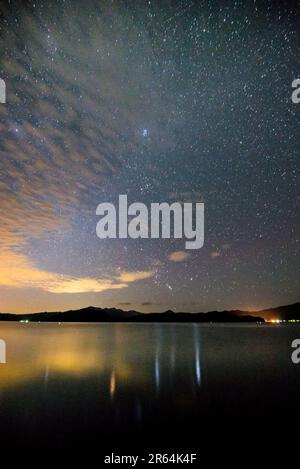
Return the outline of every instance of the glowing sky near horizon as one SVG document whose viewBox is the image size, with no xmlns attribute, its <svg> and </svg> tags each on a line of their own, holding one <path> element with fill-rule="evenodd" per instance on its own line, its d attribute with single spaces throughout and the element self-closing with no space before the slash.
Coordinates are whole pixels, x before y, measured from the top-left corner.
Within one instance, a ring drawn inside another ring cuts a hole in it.
<svg viewBox="0 0 300 469">
<path fill-rule="evenodd" d="M 291 82 L 299 76 L 299 5 L 295 2 L 266 2 L 234 1 L 230 7 L 214 1 L 138 2 L 109 1 L 95 2 L 86 0 L 84 10 L 80 1 L 2 3 L 0 9 L 0 77 L 6 81 L 7 103 L 0 106 L 0 312 L 22 312 L 76 308 L 89 305 L 153 311 L 172 309 L 176 311 L 202 311 L 231 308 L 256 309 L 299 301 L 299 106 L 291 102 Z M 205 202 L 205 242 L 202 250 L 184 251 L 184 240 L 99 240 L 96 235 L 96 206 L 102 202 L 117 202 L 118 194 L 127 194 L 129 202 L 140 201 L 148 205 L 152 202 Z"/>
</svg>

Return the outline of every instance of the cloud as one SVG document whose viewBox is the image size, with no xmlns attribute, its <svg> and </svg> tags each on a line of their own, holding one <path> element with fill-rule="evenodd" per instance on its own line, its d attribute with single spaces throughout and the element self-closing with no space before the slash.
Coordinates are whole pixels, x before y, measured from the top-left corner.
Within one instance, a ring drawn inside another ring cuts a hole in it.
<svg viewBox="0 0 300 469">
<path fill-rule="evenodd" d="M 146 302 L 141 303 L 141 306 L 153 306 L 154 304 L 154 303 L 146 301 Z"/>
<path fill-rule="evenodd" d="M 157 123 L 167 117 L 168 107 L 160 90 L 155 70 L 143 60 L 153 54 L 152 41 L 147 32 L 141 32 L 126 9 L 109 3 L 94 8 L 94 16 L 84 12 L 79 18 L 75 8 L 67 5 L 63 12 L 48 5 L 43 14 L 52 19 L 50 28 L 40 20 L 39 11 L 21 7 L 16 28 L 4 28 L 0 45 L 1 73 L 7 84 L 7 103 L 0 106 L 0 211 L 1 215 L 0 236 L 0 248 L 2 263 L 0 270 L 0 285 L 20 288 L 31 287 L 54 293 L 100 292 L 109 289 L 125 288 L 130 283 L 151 277 L 153 272 L 124 272 L 119 276 L 104 279 L 64 276 L 36 266 L 31 259 L 30 244 L 34 239 L 46 239 L 58 231 L 72 239 L 72 219 L 78 210 L 91 210 L 101 183 L 116 172 L 127 155 L 131 155 L 140 143 L 136 130 L 143 121 L 147 121 L 157 139 L 166 142 L 166 149 L 173 144 L 159 137 L 164 134 Z M 1 12 L 10 23 L 11 14 L 10 7 L 1 6 Z M 135 53 L 128 55 L 128 44 L 135 44 Z M 111 23 L 112 11 L 121 20 Z M 11 54 L 7 55 L 6 44 L 10 44 Z M 75 42 L 68 40 L 71 36 L 79 39 Z M 151 89 L 146 108 L 144 96 L 149 95 Z"/>
<path fill-rule="evenodd" d="M 129 306 L 133 303 L 129 302 L 119 302 L 118 305 L 123 306 Z"/>
<path fill-rule="evenodd" d="M 119 281 L 129 283 L 145 279 L 152 277 L 155 273 L 154 271 L 123 271 L 117 278 Z"/>
<path fill-rule="evenodd" d="M 221 252 L 216 250 L 214 252 L 213 250 L 210 254 L 210 255 L 212 258 L 216 258 L 221 256 Z"/>
<path fill-rule="evenodd" d="M 113 275 L 109 278 L 100 279 L 85 277 L 76 277 L 45 271 L 34 266 L 27 256 L 10 250 L 6 250 L 0 254 L 0 286 L 19 288 L 37 288 L 52 293 L 60 294 L 63 293 L 77 293 L 100 292 L 107 290 L 127 288 L 129 283 L 148 278 L 155 273 L 151 271 L 122 272 L 121 275 Z"/>
<path fill-rule="evenodd" d="M 3 59 L 1 66 L 8 86 L 7 104 L 0 106 L 0 131 L 1 135 L 0 154 L 0 211 L 4 216 L 6 236 L 1 237 L 1 244 L 12 243 L 15 234 L 31 237 L 31 230 L 35 228 L 35 235 L 41 235 L 49 230 L 59 227 L 63 218 L 65 224 L 70 224 L 70 214 L 77 206 L 90 201 L 89 196 L 96 192 L 103 180 L 114 173 L 120 165 L 124 155 L 131 154 L 138 144 L 136 129 L 145 118 L 151 123 L 154 107 L 158 121 L 156 105 L 164 99 L 158 92 L 153 91 L 147 105 L 146 115 L 141 96 L 145 96 L 156 81 L 151 66 L 142 68 L 138 66 L 152 51 L 151 41 L 147 34 L 143 37 L 126 10 L 109 4 L 96 8 L 93 16 L 84 13 L 79 19 L 73 7 L 66 5 L 66 9 L 58 15 L 56 9 L 49 7 L 51 17 L 55 17 L 50 29 L 44 28 L 37 13 L 38 7 L 34 12 L 25 8 L 20 11 L 17 33 L 13 28 L 5 28 L 0 46 L 0 54 Z M 115 26 L 111 24 L 112 8 L 121 19 L 121 23 Z M 128 43 L 135 43 L 135 53 L 128 62 Z M 5 47 L 8 42 L 14 54 L 8 58 Z M 10 8 L 3 7 L 2 15 L 10 17 Z M 77 43 L 68 41 L 70 36 L 79 38 Z M 118 37 L 119 41 L 112 41 L 110 37 Z M 83 34 L 83 24 L 90 24 L 85 29 Z M 58 217 L 58 207 L 61 213 Z"/>
<path fill-rule="evenodd" d="M 52 293 L 85 293 L 94 292 L 98 293 L 106 290 L 117 289 L 121 289 L 127 287 L 127 285 L 122 283 L 115 283 L 110 280 L 100 280 L 89 278 L 79 278 L 75 279 L 71 278 L 65 278 L 65 279 L 54 281 L 53 285 L 48 285 L 47 290 Z"/>
<path fill-rule="evenodd" d="M 169 260 L 173 262 L 180 262 L 184 261 L 190 257 L 190 254 L 184 251 L 173 251 L 168 257 Z"/>
<path fill-rule="evenodd" d="M 37 16 L 25 9 L 20 17 L 20 33 L 24 42 L 23 46 L 12 30 L 6 29 L 6 37 L 0 45 L 2 53 L 4 42 L 8 41 L 15 55 L 8 60 L 4 59 L 2 66 L 8 86 L 7 104 L 0 107 L 0 130 L 1 134 L 0 155 L 0 211 L 1 215 L 0 238 L 0 285 L 19 288 L 32 287 L 55 293 L 99 292 L 109 289 L 125 288 L 128 283 L 147 278 L 153 274 L 146 272 L 124 272 L 119 278 L 101 279 L 63 276 L 36 267 L 30 259 L 28 244 L 32 239 L 46 237 L 52 231 L 62 230 L 66 233 L 72 229 L 71 213 L 87 201 L 102 180 L 113 173 L 118 166 L 121 155 L 134 147 L 134 139 L 126 139 L 124 135 L 133 135 L 143 112 L 138 104 L 142 92 L 131 84 L 127 94 L 123 89 L 126 75 L 130 69 L 137 69 L 133 63 L 126 64 L 122 59 L 126 41 L 113 48 L 114 54 L 110 54 L 111 43 L 104 31 L 110 14 L 95 15 L 99 25 L 83 36 L 80 21 L 70 21 L 71 10 L 57 17 L 57 27 L 53 21 L 51 32 L 44 30 Z M 71 27 L 77 29 L 77 35 L 81 40 L 75 47 L 65 40 L 65 31 Z M 147 76 L 152 83 L 147 71 L 142 77 L 136 78 L 136 82 L 147 88 Z M 91 62 L 96 67 L 92 74 L 86 74 Z M 98 55 L 100 49 L 108 54 Z M 114 68 L 115 73 L 106 73 Z M 131 103 L 126 99 L 131 95 Z M 132 29 L 130 34 L 138 33 Z M 4 14 L 10 15 L 4 8 Z"/>
</svg>

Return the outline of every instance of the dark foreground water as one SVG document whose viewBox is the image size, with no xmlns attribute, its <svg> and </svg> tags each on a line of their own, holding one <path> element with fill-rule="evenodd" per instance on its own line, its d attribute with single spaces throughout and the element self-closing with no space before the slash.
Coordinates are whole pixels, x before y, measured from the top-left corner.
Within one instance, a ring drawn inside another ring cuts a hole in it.
<svg viewBox="0 0 300 469">
<path fill-rule="evenodd" d="M 116 452 L 126 448 L 127 454 L 158 448 L 201 450 L 210 443 L 227 442 L 233 446 L 243 439 L 252 448 L 271 440 L 278 446 L 285 435 L 299 433 L 300 401 L 300 366 L 291 362 L 291 341 L 300 337 L 300 328 L 296 326 L 236 325 L 102 324 L 42 324 L 0 323 L 0 338 L 6 340 L 7 364 L 0 364 L 0 445 L 19 447 L 79 447 L 96 446 L 103 451 L 112 450 Z"/>
</svg>

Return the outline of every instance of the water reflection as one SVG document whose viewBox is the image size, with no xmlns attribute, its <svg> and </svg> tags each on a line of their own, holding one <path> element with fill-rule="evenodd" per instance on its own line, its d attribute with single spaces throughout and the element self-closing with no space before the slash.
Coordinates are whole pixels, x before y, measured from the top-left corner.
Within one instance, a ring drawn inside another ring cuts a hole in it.
<svg viewBox="0 0 300 469">
<path fill-rule="evenodd" d="M 200 352 L 200 331 L 199 326 L 195 324 L 194 327 L 194 340 L 195 360 L 195 375 L 196 383 L 197 383 L 199 387 L 201 383 L 201 371 Z"/>
<path fill-rule="evenodd" d="M 115 395 L 116 387 L 116 379 L 115 372 L 116 371 L 112 370 L 110 380 L 110 394 L 111 400 L 113 400 Z"/>
<path fill-rule="evenodd" d="M 155 382 L 157 391 L 159 391 L 160 385 L 160 367 L 161 355 L 162 329 L 161 325 L 157 324 L 155 326 Z"/>
<path fill-rule="evenodd" d="M 299 408 L 300 373 L 290 359 L 290 345 L 296 334 L 295 328 L 286 327 L 228 326 L 217 326 L 185 324 L 25 324 L 0 323 L 0 335 L 7 344 L 7 363 L 0 366 L 0 438 L 9 442 L 21 441 L 26 446 L 38 442 L 53 447 L 76 443 L 89 445 L 94 442 L 114 441 L 115 447 L 126 441 L 157 441 L 159 435 L 163 442 L 168 438 L 171 445 L 178 439 L 178 448 L 182 442 L 182 428 L 186 442 L 196 439 L 198 433 L 193 428 L 201 429 L 204 436 L 217 433 L 229 435 L 238 428 L 247 431 L 259 421 L 262 429 L 261 414 L 271 427 L 275 418 L 291 418 Z"/>
<path fill-rule="evenodd" d="M 149 388 L 154 383 L 155 391 L 159 392 L 162 386 L 169 390 L 178 380 L 184 383 L 185 393 L 191 392 L 195 385 L 200 386 L 201 377 L 200 349 L 201 345 L 200 326 L 165 326 L 160 324 L 148 325 L 121 324 L 111 325 L 90 325 L 24 324 L 7 326 L 3 330 L 9 349 L 9 357 L 8 364 L 0 368 L 0 389 L 21 386 L 27 382 L 39 381 L 40 376 L 43 376 L 44 388 L 48 387 L 50 382 L 60 376 L 69 381 L 76 378 L 87 379 L 98 376 L 100 386 L 107 386 L 110 399 L 114 400 L 123 388 L 133 385 L 137 388 Z M 185 345 L 181 347 L 183 336 Z"/>
</svg>

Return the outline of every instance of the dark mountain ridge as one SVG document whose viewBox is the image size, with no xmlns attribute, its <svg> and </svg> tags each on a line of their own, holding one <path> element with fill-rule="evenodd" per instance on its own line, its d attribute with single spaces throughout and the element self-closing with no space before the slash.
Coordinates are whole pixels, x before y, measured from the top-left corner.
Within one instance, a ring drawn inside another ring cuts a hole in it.
<svg viewBox="0 0 300 469">
<path fill-rule="evenodd" d="M 300 320 L 300 302 L 298 302 L 293 304 L 281 306 L 273 308 L 270 308 L 263 310 L 257 312 L 261 315 L 267 320 L 277 319 L 285 321 L 294 320 Z"/>
<path fill-rule="evenodd" d="M 263 322 L 266 320 L 276 319 L 285 320 L 300 320 L 300 302 L 295 304 L 282 306 L 254 312 L 247 312 L 239 310 L 221 311 L 212 311 L 205 313 L 201 312 L 195 313 L 166 311 L 159 313 L 143 313 L 135 311 L 125 311 L 121 309 L 111 308 L 100 308 L 91 306 L 76 310 L 70 310 L 62 312 L 46 312 L 23 314 L 0 313 L 0 321 L 17 321 L 26 320 L 36 322 L 120 322 L 197 322 Z"/>
</svg>

